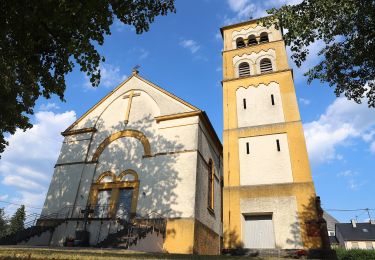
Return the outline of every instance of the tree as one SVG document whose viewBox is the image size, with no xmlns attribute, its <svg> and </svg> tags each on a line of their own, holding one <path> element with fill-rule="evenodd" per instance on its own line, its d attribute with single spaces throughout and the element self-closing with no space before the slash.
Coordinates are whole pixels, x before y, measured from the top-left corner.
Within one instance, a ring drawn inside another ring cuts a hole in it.
<svg viewBox="0 0 375 260">
<path fill-rule="evenodd" d="M 6 235 L 7 233 L 8 225 L 7 221 L 5 217 L 5 213 L 3 208 L 0 208 L 0 238 Z"/>
<path fill-rule="evenodd" d="M 330 87 L 335 87 L 335 93 L 338 97 L 343 94 L 350 100 L 360 103 L 367 97 L 368 107 L 375 107 L 375 8 L 375 0 L 304 0 L 299 4 L 268 10 L 273 16 L 265 20 L 265 25 L 276 24 L 279 20 L 281 27 L 286 28 L 284 36 L 287 45 L 291 46 L 292 58 L 298 67 L 305 61 L 309 52 L 308 45 L 320 40 L 325 44 L 318 54 L 324 57 L 320 63 L 309 70 L 306 74 L 309 84 L 315 79 L 328 83 Z"/>
<path fill-rule="evenodd" d="M 169 12 L 175 12 L 174 0 L 104 0 L 56 1 L 52 0 L 40 1 L 12 1 L 0 0 L 0 105 L 0 154 L 4 151 L 7 143 L 3 136 L 7 133 L 14 134 L 17 128 L 26 130 L 32 127 L 28 116 L 33 114 L 33 108 L 37 99 L 41 96 L 48 99 L 54 94 L 64 101 L 65 81 L 65 75 L 73 70 L 74 66 L 78 64 L 81 70 L 88 75 L 93 86 L 97 86 L 100 82 L 100 75 L 99 64 L 105 58 L 97 52 L 95 46 L 104 44 L 104 35 L 111 34 L 110 28 L 116 16 L 123 24 L 134 26 L 138 34 L 149 30 L 150 25 L 158 15 L 165 15 Z"/>
<path fill-rule="evenodd" d="M 9 222 L 9 232 L 10 234 L 15 233 L 24 229 L 24 222 L 26 217 L 25 206 L 23 205 L 21 205 L 14 214 L 11 218 Z"/>
</svg>

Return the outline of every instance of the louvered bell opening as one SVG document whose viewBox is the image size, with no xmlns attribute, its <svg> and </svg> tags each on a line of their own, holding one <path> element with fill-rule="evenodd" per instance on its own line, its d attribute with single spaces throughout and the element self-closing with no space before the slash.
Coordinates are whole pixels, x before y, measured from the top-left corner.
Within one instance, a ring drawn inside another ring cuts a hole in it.
<svg viewBox="0 0 375 260">
<path fill-rule="evenodd" d="M 260 36 L 260 43 L 262 43 L 269 42 L 269 38 L 267 33 L 262 33 Z"/>
<path fill-rule="evenodd" d="M 241 63 L 239 66 L 239 77 L 243 77 L 250 76 L 250 67 L 248 63 Z"/>
<path fill-rule="evenodd" d="M 260 66 L 261 73 L 273 72 L 272 63 L 269 59 L 263 59 L 262 61 L 261 59 Z"/>
<path fill-rule="evenodd" d="M 255 36 L 253 35 L 251 35 L 250 37 L 249 35 L 248 42 L 249 47 L 250 45 L 254 45 L 258 44 L 258 43 Z"/>
<path fill-rule="evenodd" d="M 238 38 L 240 39 L 236 39 L 238 40 L 236 42 L 237 48 L 242 48 L 246 46 L 243 39 L 242 38 Z"/>
</svg>

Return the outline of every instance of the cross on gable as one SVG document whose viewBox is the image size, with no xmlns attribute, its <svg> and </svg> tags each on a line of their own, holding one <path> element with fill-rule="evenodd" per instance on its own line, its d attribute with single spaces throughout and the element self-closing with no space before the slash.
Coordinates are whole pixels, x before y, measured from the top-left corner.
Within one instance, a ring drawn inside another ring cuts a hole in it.
<svg viewBox="0 0 375 260">
<path fill-rule="evenodd" d="M 132 90 L 131 89 L 130 94 L 126 95 L 123 96 L 123 99 L 127 99 L 127 98 L 129 99 L 127 109 L 125 115 L 125 119 L 124 121 L 126 125 L 129 121 L 130 112 L 133 98 L 141 95 L 141 93 L 136 93 L 134 92 L 136 91 Z"/>
</svg>

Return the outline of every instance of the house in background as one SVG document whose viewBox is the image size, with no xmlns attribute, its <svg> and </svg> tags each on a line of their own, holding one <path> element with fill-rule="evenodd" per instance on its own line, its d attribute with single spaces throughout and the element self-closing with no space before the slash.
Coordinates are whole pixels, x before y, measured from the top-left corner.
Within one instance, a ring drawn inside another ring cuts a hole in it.
<svg viewBox="0 0 375 260">
<path fill-rule="evenodd" d="M 361 249 L 374 250 L 375 246 L 375 220 L 371 220 L 370 222 L 366 223 L 358 223 L 354 220 L 352 220 L 351 223 L 336 223 L 335 228 L 335 234 L 338 241 L 340 247 L 347 249 Z"/>
<path fill-rule="evenodd" d="M 338 241 L 336 237 L 335 225 L 340 222 L 331 215 L 325 211 L 324 210 L 323 217 L 327 224 L 327 228 L 329 240 L 330 244 L 332 248 L 335 248 L 339 246 Z"/>
</svg>

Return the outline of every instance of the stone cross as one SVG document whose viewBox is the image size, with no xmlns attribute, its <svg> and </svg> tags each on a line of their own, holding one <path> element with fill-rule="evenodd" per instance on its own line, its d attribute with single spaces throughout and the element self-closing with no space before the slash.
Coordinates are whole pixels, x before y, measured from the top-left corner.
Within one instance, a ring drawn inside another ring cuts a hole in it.
<svg viewBox="0 0 375 260">
<path fill-rule="evenodd" d="M 126 95 L 122 98 L 124 99 L 129 98 L 127 109 L 125 115 L 125 119 L 124 121 L 126 125 L 129 121 L 130 112 L 133 98 L 134 97 L 140 96 L 140 93 L 135 93 L 135 91 L 133 90 L 131 90 L 129 95 Z"/>
</svg>

